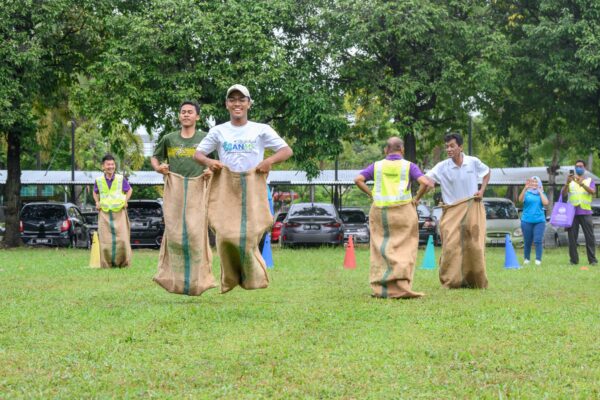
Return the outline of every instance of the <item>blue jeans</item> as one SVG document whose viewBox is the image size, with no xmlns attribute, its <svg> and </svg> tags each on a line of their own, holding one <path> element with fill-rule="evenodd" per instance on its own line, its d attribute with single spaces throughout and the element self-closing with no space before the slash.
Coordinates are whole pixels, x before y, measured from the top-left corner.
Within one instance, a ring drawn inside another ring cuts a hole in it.
<svg viewBox="0 0 600 400">
<path fill-rule="evenodd" d="M 534 223 L 530 223 L 521 221 L 521 226 L 523 234 L 524 240 L 524 258 L 528 260 L 530 259 L 530 256 L 532 243 L 535 243 L 536 259 L 541 261 L 542 257 L 542 253 L 543 241 L 545 229 L 545 222 Z"/>
</svg>

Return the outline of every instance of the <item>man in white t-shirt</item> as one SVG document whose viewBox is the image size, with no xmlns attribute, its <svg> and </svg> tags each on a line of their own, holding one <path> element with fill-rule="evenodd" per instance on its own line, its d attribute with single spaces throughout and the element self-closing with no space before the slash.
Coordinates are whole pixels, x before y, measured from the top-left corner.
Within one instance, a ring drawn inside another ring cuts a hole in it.
<svg viewBox="0 0 600 400">
<path fill-rule="evenodd" d="M 426 175 L 441 186 L 442 197 L 444 204 L 442 217 L 440 223 L 440 230 L 442 242 L 442 255 L 440 263 L 440 280 L 443 286 L 449 288 L 471 287 L 480 288 L 486 288 L 488 283 L 486 274 L 485 255 L 486 216 L 484 207 L 481 201 L 490 178 L 490 169 L 476 157 L 468 156 L 463 153 L 463 140 L 461 134 L 453 133 L 445 136 L 445 145 L 448 158 L 435 165 Z M 477 188 L 479 179 L 482 180 L 481 188 Z"/>
<path fill-rule="evenodd" d="M 286 160 L 293 155 L 292 150 L 273 128 L 266 124 L 258 123 L 248 120 L 248 112 L 253 102 L 247 88 L 239 83 L 230 87 L 227 92 L 225 105 L 230 114 L 230 121 L 216 126 L 210 129 L 208 135 L 199 143 L 194 157 L 200 163 L 206 166 L 212 171 L 220 170 L 225 166 L 233 172 L 246 172 L 254 169 L 258 172 L 267 173 L 271 170 L 272 165 Z M 216 150 L 220 160 L 211 159 L 206 156 Z M 274 154 L 263 160 L 265 149 L 274 150 Z"/>
</svg>

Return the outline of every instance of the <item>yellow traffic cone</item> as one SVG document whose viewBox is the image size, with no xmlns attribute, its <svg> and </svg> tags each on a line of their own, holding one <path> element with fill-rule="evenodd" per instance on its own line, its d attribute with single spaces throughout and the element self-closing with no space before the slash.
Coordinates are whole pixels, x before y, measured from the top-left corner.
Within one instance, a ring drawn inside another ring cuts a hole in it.
<svg viewBox="0 0 600 400">
<path fill-rule="evenodd" d="M 97 232 L 94 232 L 92 240 L 91 252 L 90 257 L 89 267 L 92 268 L 101 268 L 100 257 L 100 250 L 99 245 L 98 236 Z"/>
</svg>

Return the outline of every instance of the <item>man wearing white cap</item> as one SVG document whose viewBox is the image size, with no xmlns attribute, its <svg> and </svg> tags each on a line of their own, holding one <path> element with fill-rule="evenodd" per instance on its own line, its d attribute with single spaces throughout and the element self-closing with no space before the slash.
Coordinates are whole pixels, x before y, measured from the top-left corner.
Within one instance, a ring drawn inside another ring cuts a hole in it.
<svg viewBox="0 0 600 400">
<path fill-rule="evenodd" d="M 246 86 L 235 84 L 227 90 L 225 105 L 230 114 L 230 121 L 211 128 L 207 136 L 199 143 L 194 158 L 213 172 L 209 190 L 207 206 L 208 223 L 215 231 L 217 249 L 221 265 L 221 292 L 225 293 L 239 285 L 245 289 L 259 289 L 268 287 L 269 281 L 265 262 L 259 250 L 259 243 L 264 234 L 270 231 L 273 221 L 267 197 L 267 176 L 273 164 L 287 160 L 293 153 L 290 147 L 269 125 L 248 120 L 248 112 L 253 102 Z M 211 159 L 206 156 L 216 150 L 220 160 Z M 265 149 L 271 150 L 275 153 L 263 160 Z"/>
<path fill-rule="evenodd" d="M 246 172 L 254 169 L 258 172 L 269 173 L 273 164 L 285 161 L 293 155 L 292 150 L 270 125 L 248 121 L 248 112 L 253 102 L 247 88 L 239 83 L 230 87 L 227 91 L 225 105 L 230 114 L 230 121 L 216 126 L 210 129 L 208 134 L 198 146 L 195 155 L 196 160 L 213 171 L 218 171 L 225 166 L 233 172 Z M 219 160 L 210 159 L 206 156 L 217 149 Z M 274 150 L 274 154 L 263 160 L 265 149 Z"/>
</svg>

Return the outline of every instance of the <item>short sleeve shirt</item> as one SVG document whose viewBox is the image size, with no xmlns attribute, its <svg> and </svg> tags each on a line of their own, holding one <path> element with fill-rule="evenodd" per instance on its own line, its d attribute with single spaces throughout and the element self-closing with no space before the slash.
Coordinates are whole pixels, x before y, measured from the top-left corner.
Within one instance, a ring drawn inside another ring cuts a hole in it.
<svg viewBox="0 0 600 400">
<path fill-rule="evenodd" d="M 198 145 L 205 136 L 205 132 L 198 131 L 190 138 L 185 138 L 181 136 L 180 132 L 174 132 L 166 135 L 156 144 L 153 155 L 157 159 L 161 162 L 168 162 L 170 171 L 186 177 L 195 177 L 201 175 L 204 171 L 204 166 L 197 162 L 194 158 L 194 154 Z"/>
<path fill-rule="evenodd" d="M 123 193 L 127 193 L 131 188 L 130 184 L 129 184 L 127 179 L 123 176 L 123 185 L 122 189 Z M 110 189 L 114 180 L 115 176 L 113 173 L 113 177 L 109 179 L 105 175 L 105 179 L 107 183 L 108 188 Z M 94 189 L 93 189 L 95 193 L 99 193 L 99 189 L 98 189 L 96 180 L 94 180 Z"/>
<path fill-rule="evenodd" d="M 461 166 L 457 166 L 451 158 L 441 161 L 425 174 L 441 186 L 442 194 L 442 198 L 445 204 L 453 204 L 468 197 L 472 197 L 478 190 L 478 181 L 489 173 L 489 167 L 477 158 L 463 154 L 463 162 Z"/>
<path fill-rule="evenodd" d="M 278 135 L 273 128 L 266 124 L 258 123 L 249 120 L 244 126 L 236 126 L 229 122 L 218 125 L 210 129 L 208 134 L 200 143 L 197 147 L 197 150 L 206 155 L 211 153 L 216 150 L 220 161 L 233 172 L 243 172 L 248 171 L 254 168 L 263 160 L 265 148 L 276 151 L 288 146 L 286 142 Z"/>
<path fill-rule="evenodd" d="M 423 176 L 423 174 L 417 165 L 411 162 L 409 171 L 410 181 L 416 181 L 419 177 Z M 372 163 L 359 173 L 365 178 L 365 181 L 370 181 L 374 179 L 374 163 Z M 384 159 L 392 161 L 399 160 L 403 159 L 402 155 L 398 154 L 390 154 Z"/>
</svg>

